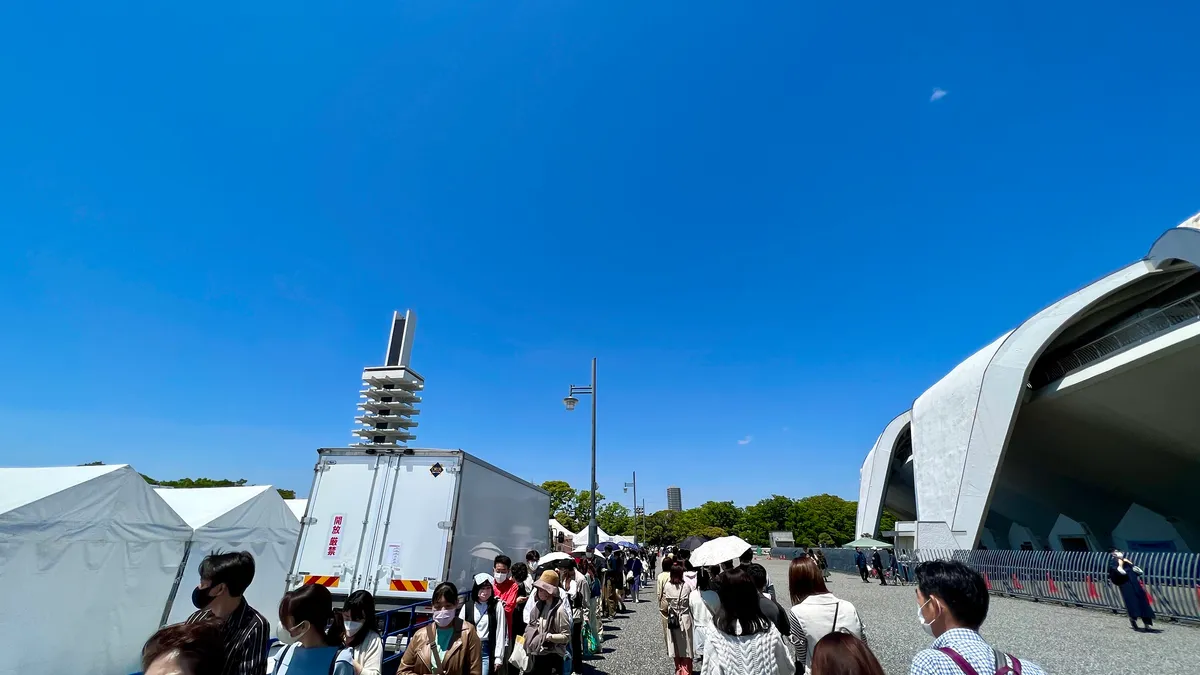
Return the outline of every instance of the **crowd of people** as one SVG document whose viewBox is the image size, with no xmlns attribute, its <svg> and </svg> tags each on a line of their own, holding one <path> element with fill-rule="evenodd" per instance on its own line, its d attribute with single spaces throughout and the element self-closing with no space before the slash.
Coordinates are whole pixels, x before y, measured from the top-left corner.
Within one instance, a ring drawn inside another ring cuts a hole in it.
<svg viewBox="0 0 1200 675">
<path fill-rule="evenodd" d="M 854 605 L 829 591 L 824 557 L 813 551 L 791 560 L 785 590 L 780 591 L 749 549 L 737 559 L 713 566 L 693 566 L 690 551 L 628 550 L 607 545 L 593 554 L 527 553 L 525 561 L 514 564 L 507 555 L 495 556 L 491 573 L 476 574 L 464 600 L 454 583 L 444 582 L 433 588 L 430 619 L 410 635 L 396 672 L 403 675 L 558 675 L 583 672 L 583 662 L 596 652 L 604 631 L 604 619 L 626 611 L 626 602 L 639 603 L 642 585 L 654 584 L 666 651 L 677 675 L 795 675 L 882 675 L 883 669 L 868 645 L 866 627 Z M 248 552 L 210 554 L 199 566 L 200 582 L 190 598 L 198 610 L 184 623 L 163 628 L 148 640 L 142 653 L 145 675 L 382 675 L 385 647 L 372 594 L 361 590 L 352 592 L 337 609 L 328 587 L 308 584 L 286 593 L 279 604 L 275 634 L 282 646 L 271 650 L 271 623 L 242 597 L 254 578 L 254 559 Z M 979 675 L 1008 672 L 1043 675 L 1041 668 L 994 649 L 977 633 L 986 619 L 990 597 L 982 575 L 959 561 L 925 561 L 915 568 L 917 621 L 934 642 L 912 659 L 910 675 Z M 1139 569 L 1114 555 L 1115 575 L 1137 576 Z"/>
<path fill-rule="evenodd" d="M 486 675 L 515 674 L 554 675 L 583 672 L 583 661 L 596 652 L 604 630 L 603 620 L 626 610 L 625 602 L 640 602 L 640 593 L 654 559 L 650 552 L 606 545 L 593 554 L 543 556 L 537 551 L 528 551 L 523 562 L 514 563 L 507 555 L 495 556 L 491 573 L 476 574 L 464 600 L 457 585 L 445 581 L 433 589 L 429 622 L 412 632 L 396 670 L 400 675 Z M 373 596 L 365 590 L 353 591 L 338 610 L 328 587 L 306 584 L 283 595 L 274 632 L 281 645 L 272 650 L 272 623 L 244 600 L 244 593 L 254 580 L 254 557 L 248 552 L 210 554 L 199 565 L 200 582 L 190 595 L 197 611 L 181 624 L 163 627 L 146 642 L 141 659 L 145 675 L 382 675 L 385 650 Z"/>
<path fill-rule="evenodd" d="M 754 562 L 752 549 L 723 565 L 694 567 L 687 550 L 666 553 L 658 581 L 659 610 L 667 655 L 673 660 L 676 675 L 788 675 L 810 673 L 817 675 L 883 675 L 884 671 L 868 645 L 866 628 L 854 605 L 828 591 L 827 566 L 819 552 L 805 552 L 790 563 L 786 596 L 777 594 L 764 566 Z M 958 561 L 930 561 L 915 568 L 917 620 L 933 641 L 929 648 L 921 650 L 911 662 L 910 675 L 981 675 L 997 673 L 1044 675 L 1041 667 L 991 648 L 978 632 L 987 616 L 990 597 L 981 573 Z"/>
</svg>

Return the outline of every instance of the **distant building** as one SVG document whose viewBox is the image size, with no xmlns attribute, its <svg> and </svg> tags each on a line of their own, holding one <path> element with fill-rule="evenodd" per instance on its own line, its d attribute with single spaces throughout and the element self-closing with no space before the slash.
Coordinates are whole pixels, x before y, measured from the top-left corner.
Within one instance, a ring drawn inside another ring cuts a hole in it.
<svg viewBox="0 0 1200 675">
<path fill-rule="evenodd" d="M 791 531 L 771 531 L 769 535 L 771 547 L 794 548 L 796 545 L 794 535 Z"/>
<path fill-rule="evenodd" d="M 679 487 L 672 486 L 667 488 L 667 498 L 668 510 L 678 512 L 683 511 L 682 506 L 681 491 Z"/>
</svg>

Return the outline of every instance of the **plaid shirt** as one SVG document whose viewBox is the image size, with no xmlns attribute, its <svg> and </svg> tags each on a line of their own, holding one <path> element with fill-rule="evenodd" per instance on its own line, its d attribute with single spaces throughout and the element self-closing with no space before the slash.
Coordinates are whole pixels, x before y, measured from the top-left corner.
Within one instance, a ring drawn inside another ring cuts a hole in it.
<svg viewBox="0 0 1200 675">
<path fill-rule="evenodd" d="M 226 661 L 221 675 L 265 675 L 267 654 L 270 638 L 270 626 L 266 619 L 243 599 L 240 604 L 223 623 L 222 630 L 225 648 Z M 206 609 L 194 613 L 185 622 L 189 624 L 216 617 L 210 610 Z"/>
<path fill-rule="evenodd" d="M 946 631 L 934 641 L 931 648 L 920 651 L 914 658 L 908 675 L 964 675 L 962 670 L 945 654 L 937 649 L 948 646 L 963 657 L 976 671 L 977 675 L 993 675 L 996 671 L 996 660 L 992 649 L 976 631 L 963 628 L 957 628 Z M 1045 671 L 1035 664 L 1021 659 L 1021 675 L 1046 675 Z"/>
</svg>

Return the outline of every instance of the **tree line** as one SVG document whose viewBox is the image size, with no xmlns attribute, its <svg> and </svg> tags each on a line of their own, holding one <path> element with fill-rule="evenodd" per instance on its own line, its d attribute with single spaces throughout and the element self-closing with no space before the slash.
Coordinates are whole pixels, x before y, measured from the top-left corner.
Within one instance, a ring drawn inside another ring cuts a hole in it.
<svg viewBox="0 0 1200 675">
<path fill-rule="evenodd" d="M 679 512 L 662 510 L 638 519 L 623 504 L 608 501 L 597 492 L 597 522 L 601 529 L 612 535 L 637 535 L 640 541 L 654 545 L 672 545 L 694 535 L 713 537 L 736 535 L 755 545 L 768 546 L 770 531 L 787 531 L 793 533 L 797 546 L 839 546 L 860 537 L 855 531 L 857 503 L 827 493 L 798 499 L 775 495 L 745 507 L 738 507 L 731 501 L 708 501 L 697 507 Z M 588 525 L 590 510 L 590 491 L 576 490 L 565 481 L 553 480 L 541 484 L 551 497 L 551 512 L 556 520 L 566 528 L 578 532 Z M 894 529 L 895 516 L 884 509 L 880 525 L 881 530 Z"/>
<path fill-rule="evenodd" d="M 230 480 L 226 479 L 194 478 L 184 478 L 172 480 L 156 480 L 144 474 L 139 474 L 148 483 L 155 486 L 177 488 L 241 487 L 246 485 L 247 479 Z M 296 494 L 294 490 L 276 488 L 283 499 L 294 499 Z M 87 463 L 79 466 L 103 466 L 103 462 L 96 461 Z"/>
</svg>

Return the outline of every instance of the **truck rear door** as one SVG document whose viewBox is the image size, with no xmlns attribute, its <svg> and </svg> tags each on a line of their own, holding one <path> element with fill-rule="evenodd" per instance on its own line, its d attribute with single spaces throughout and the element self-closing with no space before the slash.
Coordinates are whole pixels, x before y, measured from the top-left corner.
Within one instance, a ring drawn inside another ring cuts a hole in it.
<svg viewBox="0 0 1200 675">
<path fill-rule="evenodd" d="M 461 455 L 418 455 L 396 455 L 395 473 L 389 484 L 384 506 L 385 523 L 371 562 L 368 587 L 377 599 L 414 600 L 431 598 L 434 587 L 445 578 L 456 507 L 457 489 L 461 468 Z M 461 587 L 461 580 L 451 580 Z"/>
<path fill-rule="evenodd" d="M 365 546 L 371 542 L 386 478 L 388 461 L 383 457 L 363 454 L 323 455 L 319 463 L 308 507 L 309 520 L 304 523 L 289 587 L 305 584 L 325 585 L 340 596 L 361 587 L 362 571 L 358 562 Z"/>
</svg>

